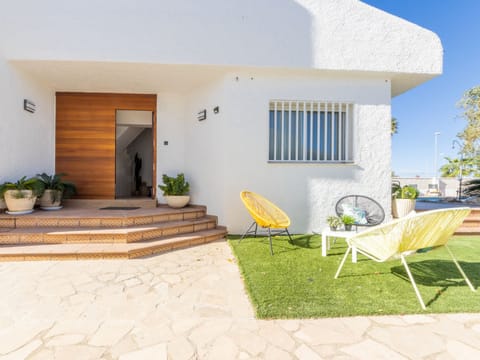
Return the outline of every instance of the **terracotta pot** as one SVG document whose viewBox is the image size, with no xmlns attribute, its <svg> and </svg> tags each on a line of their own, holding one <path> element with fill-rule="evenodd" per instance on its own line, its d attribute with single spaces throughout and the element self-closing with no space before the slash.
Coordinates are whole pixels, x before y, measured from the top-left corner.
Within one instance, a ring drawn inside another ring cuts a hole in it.
<svg viewBox="0 0 480 360">
<path fill-rule="evenodd" d="M 33 195 L 33 190 L 7 190 L 4 195 L 5 201 L 8 208 L 8 211 L 13 212 L 25 211 L 32 210 L 34 206 L 37 197 Z"/>
<path fill-rule="evenodd" d="M 172 207 L 173 208 L 182 208 L 186 206 L 190 200 L 190 196 L 186 195 L 181 195 L 183 196 L 165 196 L 168 206 Z"/>
<path fill-rule="evenodd" d="M 414 210 L 415 208 L 416 200 L 414 199 L 393 199 L 392 202 L 392 209 L 393 217 L 396 218 L 400 218 L 404 217 Z"/>
<path fill-rule="evenodd" d="M 40 198 L 39 201 L 39 205 L 46 208 L 51 207 L 56 207 L 60 206 L 62 198 L 62 192 L 59 190 L 55 190 L 47 189 Z"/>
</svg>

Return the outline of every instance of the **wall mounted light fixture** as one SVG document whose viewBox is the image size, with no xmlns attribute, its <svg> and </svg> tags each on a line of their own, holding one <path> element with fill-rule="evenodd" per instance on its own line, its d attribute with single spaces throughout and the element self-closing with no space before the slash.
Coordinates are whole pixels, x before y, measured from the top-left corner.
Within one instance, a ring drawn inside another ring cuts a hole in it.
<svg viewBox="0 0 480 360">
<path fill-rule="evenodd" d="M 34 113 L 36 110 L 36 105 L 32 101 L 25 99 L 24 100 L 24 110 L 29 111 L 27 112 Z"/>
<path fill-rule="evenodd" d="M 217 106 L 213 108 L 213 110 L 214 114 L 218 114 L 219 112 L 219 106 Z"/>
<path fill-rule="evenodd" d="M 197 113 L 197 119 L 198 121 L 202 121 L 206 119 L 207 117 L 207 110 L 205 109 Z"/>
</svg>

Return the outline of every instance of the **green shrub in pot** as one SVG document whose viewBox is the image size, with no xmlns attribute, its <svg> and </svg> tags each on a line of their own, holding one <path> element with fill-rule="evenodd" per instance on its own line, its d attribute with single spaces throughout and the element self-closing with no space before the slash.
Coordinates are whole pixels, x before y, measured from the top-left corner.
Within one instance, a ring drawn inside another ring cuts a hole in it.
<svg viewBox="0 0 480 360">
<path fill-rule="evenodd" d="M 400 218 L 405 216 L 414 211 L 416 202 L 419 192 L 415 187 L 407 185 L 403 186 L 396 185 L 394 188 L 392 185 L 392 213 L 394 218 Z"/>
<path fill-rule="evenodd" d="M 35 204 L 37 197 L 43 193 L 44 188 L 42 183 L 36 178 L 28 178 L 24 176 L 15 182 L 6 182 L 0 185 L 0 197 L 4 199 L 9 212 L 28 212 L 32 210 Z"/>
<path fill-rule="evenodd" d="M 189 183 L 185 179 L 184 173 L 180 173 L 175 177 L 171 177 L 165 174 L 164 173 L 162 177 L 163 185 L 159 185 L 159 187 L 162 191 L 167 203 L 170 207 L 179 208 L 186 206 L 190 200 L 190 196 L 188 195 L 190 187 Z"/>
<path fill-rule="evenodd" d="M 57 208 L 61 205 L 61 201 L 70 197 L 76 194 L 77 190 L 75 184 L 71 182 L 61 179 L 67 175 L 63 173 L 50 175 L 43 173 L 41 174 L 37 174 L 38 179 L 43 185 L 45 189 L 40 199 L 40 206 L 43 208 Z"/>
</svg>

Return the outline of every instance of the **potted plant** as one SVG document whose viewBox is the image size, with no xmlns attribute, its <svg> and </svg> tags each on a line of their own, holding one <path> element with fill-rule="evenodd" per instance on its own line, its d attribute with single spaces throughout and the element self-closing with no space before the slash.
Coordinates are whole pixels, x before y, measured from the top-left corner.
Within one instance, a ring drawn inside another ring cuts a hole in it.
<svg viewBox="0 0 480 360">
<path fill-rule="evenodd" d="M 347 231 L 351 231 L 352 227 L 352 225 L 354 225 L 356 221 L 354 217 L 350 215 L 342 215 L 341 220 L 344 225 L 345 230 Z"/>
<path fill-rule="evenodd" d="M 335 231 L 341 226 L 342 222 L 340 218 L 336 216 L 328 216 L 327 218 L 327 222 L 329 226 L 332 231 Z"/>
<path fill-rule="evenodd" d="M 40 174 L 36 174 L 39 180 L 43 185 L 44 191 L 40 199 L 40 208 L 47 210 L 57 210 L 61 208 L 61 203 L 62 199 L 66 199 L 75 194 L 76 194 L 76 187 L 74 183 L 62 180 L 62 176 L 63 177 L 67 175 L 63 173 L 50 175 L 44 173 Z"/>
<path fill-rule="evenodd" d="M 415 187 L 406 185 L 402 187 L 396 184 L 392 188 L 392 212 L 394 218 L 400 218 L 405 216 L 411 212 L 415 210 L 416 199 L 419 193 Z"/>
<path fill-rule="evenodd" d="M 36 199 L 43 191 L 43 184 L 36 178 L 27 178 L 24 176 L 15 183 L 7 182 L 0 186 L 0 197 L 4 199 L 9 213 L 19 214 L 23 214 L 32 212 Z"/>
<path fill-rule="evenodd" d="M 188 195 L 189 189 L 189 183 L 185 181 L 184 173 L 180 173 L 175 177 L 170 177 L 163 173 L 162 180 L 164 185 L 159 185 L 159 187 L 163 192 L 163 194 L 167 202 L 168 206 L 175 208 L 181 208 L 187 205 L 190 200 L 190 196 Z"/>
</svg>

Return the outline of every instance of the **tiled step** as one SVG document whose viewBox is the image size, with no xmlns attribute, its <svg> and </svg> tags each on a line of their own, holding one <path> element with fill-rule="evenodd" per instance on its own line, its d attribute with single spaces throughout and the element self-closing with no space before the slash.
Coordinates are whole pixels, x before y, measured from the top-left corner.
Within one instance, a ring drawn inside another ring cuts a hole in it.
<svg viewBox="0 0 480 360">
<path fill-rule="evenodd" d="M 48 211 L 36 210 L 32 214 L 24 215 L 14 215 L 0 214 L 0 228 L 9 228 L 54 227 L 125 227 L 135 225 L 144 225 L 163 222 L 189 220 L 203 218 L 206 214 L 206 208 L 203 206 L 191 206 L 181 209 L 172 209 L 165 206 L 161 206 L 154 209 L 121 210 L 107 211 L 96 209 L 72 208 L 65 208 L 59 211 Z"/>
<path fill-rule="evenodd" d="M 461 227 L 468 228 L 476 228 L 480 227 L 480 221 L 476 221 L 466 220 L 461 226 Z"/>
<path fill-rule="evenodd" d="M 480 235 L 480 225 L 474 226 L 465 226 L 463 225 L 457 229 L 455 233 L 457 235 Z"/>
<path fill-rule="evenodd" d="M 217 240 L 224 238 L 227 232 L 225 227 L 218 227 L 215 229 L 205 230 L 194 233 L 171 236 L 164 238 L 133 243 L 113 243 L 97 244 L 93 243 L 85 244 L 53 244 L 31 245 L 0 245 L 0 261 L 50 260 L 69 260 L 92 259 L 126 259 L 142 257 L 176 249 L 197 245 Z"/>
<path fill-rule="evenodd" d="M 179 234 L 193 233 L 204 230 L 215 229 L 217 225 L 217 217 L 208 215 L 198 219 L 163 222 L 144 225 L 135 225 L 127 227 L 111 228 L 98 227 L 94 228 L 67 228 L 53 227 L 49 228 L 45 227 L 27 228 L 3 229 L 0 233 L 0 244 L 56 244 L 79 243 L 128 243 L 154 239 L 156 238 Z"/>
<path fill-rule="evenodd" d="M 480 235 L 480 210 L 478 209 L 472 209 L 471 213 L 469 215 L 464 221 L 462 225 L 456 230 L 455 234 L 458 235 Z"/>
<path fill-rule="evenodd" d="M 99 208 L 113 206 L 142 207 L 140 208 L 154 208 L 158 205 L 156 199 L 153 199 L 145 197 L 133 197 L 135 198 L 115 199 L 68 199 L 63 201 L 64 205 L 71 208 Z"/>
<path fill-rule="evenodd" d="M 480 228 L 470 229 L 462 228 L 460 228 L 456 230 L 455 235 L 461 235 L 465 236 L 469 235 L 480 235 Z"/>
<path fill-rule="evenodd" d="M 151 255 L 159 252 L 196 245 L 223 238 L 227 233 L 225 227 L 217 227 L 217 216 L 206 215 L 206 207 L 191 205 L 181 209 L 173 209 L 163 205 L 153 208 L 101 210 L 97 208 L 73 207 L 66 207 L 58 211 L 45 211 L 37 210 L 30 214 L 22 215 L 0 214 L 0 261 L 79 259 L 105 259 L 122 258 L 126 259 Z"/>
<path fill-rule="evenodd" d="M 480 235 L 480 209 L 478 208 L 472 208 L 470 213 L 468 217 L 467 217 L 459 228 L 455 231 L 455 235 Z M 420 212 L 424 211 L 426 210 L 420 210 Z"/>
</svg>

